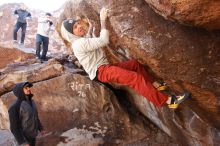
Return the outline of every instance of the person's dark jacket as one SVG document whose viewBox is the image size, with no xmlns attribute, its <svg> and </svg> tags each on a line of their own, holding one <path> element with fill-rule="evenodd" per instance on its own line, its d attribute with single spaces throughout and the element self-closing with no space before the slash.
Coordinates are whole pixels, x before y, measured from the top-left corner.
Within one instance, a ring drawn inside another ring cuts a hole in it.
<svg viewBox="0 0 220 146">
<path fill-rule="evenodd" d="M 28 95 L 28 96 L 24 94 L 23 89 L 23 87 L 27 84 L 33 85 L 32 84 L 27 82 L 22 82 L 24 83 L 15 84 L 17 85 L 13 88 L 13 92 L 18 99 L 17 100 L 9 109 L 9 111 L 10 129 L 15 138 L 19 144 L 27 143 L 29 142 L 25 139 L 28 138 L 35 138 L 37 135 L 39 133 L 37 132 L 42 130 L 42 126 L 39 119 L 35 102 L 32 99 L 33 94 Z"/>
<path fill-rule="evenodd" d="M 18 16 L 17 22 L 24 23 L 28 23 L 26 21 L 26 17 L 31 17 L 31 15 L 28 11 L 20 9 L 18 9 L 13 12 L 15 13 L 13 14 L 18 15 Z"/>
</svg>

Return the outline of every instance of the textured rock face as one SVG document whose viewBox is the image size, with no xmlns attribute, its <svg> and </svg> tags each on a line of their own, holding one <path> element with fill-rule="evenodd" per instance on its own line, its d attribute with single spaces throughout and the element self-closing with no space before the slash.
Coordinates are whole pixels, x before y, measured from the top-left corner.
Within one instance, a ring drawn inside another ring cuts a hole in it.
<svg viewBox="0 0 220 146">
<path fill-rule="evenodd" d="M 202 88 L 206 88 L 219 95 L 220 94 L 219 83 L 220 69 L 215 67 L 220 64 L 219 56 L 220 49 L 220 34 L 218 31 L 214 32 L 209 32 L 204 30 L 185 27 L 165 20 L 156 14 L 143 2 L 139 0 L 135 1 L 126 0 L 124 1 L 89 1 L 74 1 L 68 3 L 63 13 L 61 14 L 58 26 L 63 21 L 61 20 L 83 14 L 90 18 L 96 27 L 99 28 L 99 13 L 101 6 L 97 4 L 99 3 L 110 8 L 109 27 L 111 34 L 111 38 L 110 49 L 107 49 L 109 55 L 109 59 L 115 61 L 115 57 L 123 59 L 126 58 L 136 58 L 142 63 L 149 66 L 157 75 L 164 79 L 172 79 L 186 81 L 192 83 L 194 83 Z"/>
<path fill-rule="evenodd" d="M 205 30 L 187 27 L 171 22 L 165 20 L 153 12 L 146 3 L 140 0 L 134 1 L 130 0 L 96 1 L 92 0 L 82 1 L 71 1 L 67 3 L 63 13 L 60 17 L 59 24 L 65 19 L 81 14 L 86 15 L 99 29 L 99 12 L 102 6 L 107 6 L 110 10 L 110 15 L 108 24 L 111 35 L 109 47 L 104 49 L 108 54 L 109 60 L 113 62 L 130 58 L 135 58 L 145 65 L 149 66 L 156 75 L 166 80 L 172 88 L 178 91 L 189 90 L 192 94 L 192 98 L 177 111 L 170 111 L 165 107 L 161 109 L 156 108 L 141 97 L 133 95 L 130 99 L 142 113 L 152 120 L 157 125 L 171 136 L 177 139 L 184 145 L 219 145 L 220 124 L 219 109 L 219 100 L 220 90 L 219 86 L 220 70 L 218 67 L 220 63 L 219 57 L 220 49 L 220 35 L 219 31 L 214 31 L 210 32 Z"/>
<path fill-rule="evenodd" d="M 38 82 L 44 80 L 45 80 L 61 75 L 63 72 L 63 67 L 60 63 L 55 60 L 51 60 L 46 63 L 42 64 L 35 61 L 37 60 L 34 59 L 32 60 L 30 60 L 27 62 L 15 64 L 8 67 L 3 70 L 2 71 L 0 78 L 0 95 L 1 95 L 6 92 L 11 90 L 14 85 L 19 82 L 29 81 L 32 82 Z"/>
<path fill-rule="evenodd" d="M 209 29 L 220 29 L 220 3 L 219 1 L 201 0 L 183 0 L 179 1 L 167 0 L 145 0 L 157 13 L 161 15 L 165 18 L 173 21 L 177 21 L 180 23 L 188 25 L 197 26 Z"/>
<path fill-rule="evenodd" d="M 220 45 L 220 35 L 219 31 L 210 31 L 182 26 L 176 23 L 167 21 L 155 14 L 143 0 L 78 0 L 73 0 L 67 3 L 63 13 L 59 19 L 58 30 L 63 19 L 70 18 L 74 16 L 83 14 L 90 18 L 99 32 L 99 12 L 102 6 L 107 6 L 110 10 L 110 15 L 108 23 L 108 28 L 110 31 L 110 45 L 104 48 L 110 61 L 115 62 L 132 58 L 138 59 L 143 64 L 150 67 L 155 75 L 165 79 L 172 88 L 179 92 L 186 90 L 192 92 L 192 98 L 182 105 L 176 110 L 170 110 L 165 107 L 159 109 L 154 106 L 128 88 L 122 89 L 126 91 L 116 97 L 123 99 L 128 98 L 132 104 L 129 108 L 134 106 L 159 127 L 183 145 L 195 145 L 208 146 L 219 145 L 220 133 L 219 99 L 220 91 L 219 84 L 220 76 L 219 61 Z M 49 132 L 47 137 L 39 137 L 38 145 L 72 145 L 72 143 L 76 143 L 80 145 L 98 145 L 102 144 L 111 145 L 168 145 L 175 142 L 171 141 L 164 133 L 159 132 L 148 122 L 142 122 L 140 116 L 135 117 L 127 114 L 118 102 L 114 94 L 104 87 L 94 82 L 83 76 L 74 74 L 63 74 L 63 68 L 61 64 L 54 60 L 48 63 L 40 64 L 34 60 L 24 63 L 18 63 L 17 65 L 1 70 L 0 83 L 0 91 L 1 95 L 0 104 L 0 129 L 9 128 L 7 110 L 9 106 L 16 98 L 11 93 L 3 94 L 10 91 L 15 83 L 28 80 L 35 82 L 33 90 L 41 118 L 46 130 Z M 0 12 L 0 19 L 5 15 Z M 154 128 L 145 127 L 149 125 Z"/>
<path fill-rule="evenodd" d="M 13 136 L 9 131 L 5 130 L 0 130 L 0 145 L 3 146 L 15 146 L 16 142 Z"/>
<path fill-rule="evenodd" d="M 34 55 L 22 52 L 22 51 L 16 49 L 6 48 L 0 48 L 0 69 L 6 67 L 8 64 L 21 61 L 26 61 L 24 60 L 30 59 L 34 57 Z"/>
<path fill-rule="evenodd" d="M 160 130 L 138 112 L 132 106 L 127 103 L 120 103 L 113 92 L 101 84 L 90 80 L 85 75 L 82 70 L 76 69 L 73 65 L 69 66 L 69 62 L 67 62 L 67 58 L 61 56 L 55 59 L 51 59 L 47 62 L 41 63 L 35 59 L 30 59 L 22 62 L 18 62 L 9 65 L 5 68 L 1 69 L 0 82 L 0 145 L 15 145 L 15 141 L 13 137 L 8 131 L 9 127 L 8 110 L 9 106 L 14 102 L 16 98 L 11 91 L 15 84 L 19 82 L 29 81 L 35 83 L 32 91 L 39 111 L 39 115 L 42 122 L 47 133 L 46 135 L 37 137 L 37 145 L 42 146 L 53 146 L 57 145 L 62 146 L 78 145 L 91 146 L 97 146 L 101 144 L 106 145 L 133 145 L 137 144 L 142 145 L 163 145 L 167 146 L 171 143 L 177 146 L 176 142 L 169 138 L 165 133 Z M 120 98 L 125 99 L 123 93 Z M 77 73 L 83 74 L 81 75 L 75 73 Z"/>
<path fill-rule="evenodd" d="M 219 136 L 220 132 L 219 128 L 220 119 L 218 109 L 218 105 L 214 102 L 217 102 L 216 98 L 213 94 L 208 91 L 199 91 L 199 89 L 192 86 L 188 84 L 180 84 L 182 85 L 173 84 L 171 85 L 175 87 L 180 89 L 184 87 L 185 90 L 191 91 L 194 97 L 182 105 L 176 110 L 171 110 L 164 107 L 160 109 L 156 107 L 151 103 L 148 102 L 138 95 L 131 90 L 126 88 L 125 90 L 129 92 L 129 98 L 132 102 L 139 110 L 159 127 L 169 135 L 174 138 L 178 140 L 181 144 L 193 146 L 194 145 L 201 145 L 203 146 L 210 145 L 208 146 L 217 145 L 220 143 Z"/>
<path fill-rule="evenodd" d="M 19 4 L 15 3 L 16 4 L 7 4 L 0 6 L 0 33 L 1 31 L 0 40 L 0 46 L 2 46 L 12 48 L 13 33 L 13 29 L 16 22 L 16 17 L 14 16 L 13 15 L 14 10 L 19 7 Z M 25 47 L 30 48 L 35 48 L 35 37 L 37 32 L 37 28 L 38 22 L 37 24 L 38 18 L 38 17 L 44 14 L 44 12 L 37 10 L 31 10 L 33 9 L 29 10 L 32 15 L 32 20 L 30 21 L 28 21 L 28 23 L 25 40 Z M 57 32 L 54 30 L 55 31 L 51 31 L 50 35 L 49 48 L 49 53 L 60 52 L 65 53 L 66 49 Z M 56 18 L 60 12 L 62 10 L 58 10 L 58 11 L 52 13 L 53 17 L 54 27 L 56 26 Z M 18 32 L 18 41 L 20 41 L 20 29 Z"/>
<path fill-rule="evenodd" d="M 127 144 L 142 140 L 148 137 L 155 141 L 151 144 L 162 144 L 164 141 L 156 142 L 161 140 L 154 140 L 158 137 L 164 137 L 166 146 L 171 142 L 164 133 L 159 136 L 153 132 L 152 128 L 147 128 L 137 119 L 131 120 L 128 115 L 120 106 L 114 94 L 103 86 L 90 80 L 86 77 L 75 74 L 63 74 L 62 76 L 34 84 L 33 90 L 34 98 L 38 106 L 40 118 L 45 128 L 50 134 L 47 138 L 39 138 L 38 143 L 40 145 L 71 145 L 72 143 L 82 145 L 86 145 L 90 146 L 92 145 L 107 144 L 112 145 L 121 144 Z M 15 98 L 12 93 L 8 93 L 0 97 L 3 104 L 1 106 L 7 109 Z M 7 115 L 0 119 L 0 123 L 7 120 L 8 116 Z M 154 136 L 146 134 L 149 133 L 154 133 L 154 135 Z M 145 142 L 145 144 L 150 144 L 150 140 L 149 142 Z M 9 127 L 0 127 L 4 129 Z M 63 141 L 63 143 L 61 139 L 67 139 Z"/>
</svg>

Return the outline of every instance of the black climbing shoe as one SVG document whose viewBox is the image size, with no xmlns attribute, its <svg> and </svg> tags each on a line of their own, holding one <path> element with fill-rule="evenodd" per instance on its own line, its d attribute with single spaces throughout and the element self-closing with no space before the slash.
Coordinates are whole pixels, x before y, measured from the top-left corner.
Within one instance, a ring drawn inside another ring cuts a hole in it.
<svg viewBox="0 0 220 146">
<path fill-rule="evenodd" d="M 171 103 L 169 105 L 168 103 L 168 107 L 171 109 L 175 109 L 178 108 L 178 105 L 183 102 L 187 99 L 189 98 L 190 94 L 189 92 L 184 92 L 183 94 L 175 96 L 174 94 L 171 99 Z"/>
</svg>

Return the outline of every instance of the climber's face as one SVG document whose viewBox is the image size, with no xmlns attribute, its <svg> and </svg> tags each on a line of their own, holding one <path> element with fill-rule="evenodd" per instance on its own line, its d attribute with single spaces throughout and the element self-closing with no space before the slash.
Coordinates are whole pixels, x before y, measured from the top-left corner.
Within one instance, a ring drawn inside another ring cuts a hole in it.
<svg viewBox="0 0 220 146">
<path fill-rule="evenodd" d="M 77 36 L 83 37 L 84 36 L 87 34 L 88 30 L 89 26 L 88 28 L 88 23 L 83 20 L 78 20 L 73 26 L 73 34 Z"/>
</svg>

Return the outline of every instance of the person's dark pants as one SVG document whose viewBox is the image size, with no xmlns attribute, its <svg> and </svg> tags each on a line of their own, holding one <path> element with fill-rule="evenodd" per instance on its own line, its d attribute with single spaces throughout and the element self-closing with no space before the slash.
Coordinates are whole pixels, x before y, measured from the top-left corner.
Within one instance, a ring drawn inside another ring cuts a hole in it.
<svg viewBox="0 0 220 146">
<path fill-rule="evenodd" d="M 36 140 L 36 138 L 31 138 L 25 137 L 28 142 L 30 146 L 35 146 Z"/>
<path fill-rule="evenodd" d="M 20 28 L 21 28 L 22 32 L 21 30 L 21 39 L 20 43 L 24 43 L 25 35 L 26 31 L 27 23 L 25 23 L 17 22 L 14 27 L 13 34 L 13 39 L 16 40 L 17 40 L 17 33 Z"/>
<path fill-rule="evenodd" d="M 47 50 L 48 52 L 49 37 L 47 37 L 37 34 L 36 37 L 36 56 L 40 59 L 41 59 L 45 60 L 46 58 Z M 40 55 L 41 49 L 41 44 L 43 46 L 43 50 L 42 55 Z"/>
</svg>

